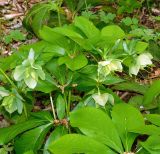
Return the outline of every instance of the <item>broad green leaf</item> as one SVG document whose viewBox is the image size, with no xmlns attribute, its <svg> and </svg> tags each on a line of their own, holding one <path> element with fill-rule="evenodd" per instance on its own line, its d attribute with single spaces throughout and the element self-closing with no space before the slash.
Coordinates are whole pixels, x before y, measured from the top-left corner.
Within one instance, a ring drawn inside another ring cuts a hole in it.
<svg viewBox="0 0 160 154">
<path fill-rule="evenodd" d="M 145 116 L 147 119 L 149 121 L 153 124 L 159 126 L 160 128 L 160 115 L 158 114 L 146 114 Z"/>
<path fill-rule="evenodd" d="M 18 138 L 16 139 L 15 144 L 15 148 L 16 154 L 21 154 L 26 152 L 30 150 L 33 150 L 35 152 L 40 149 L 42 145 L 46 135 L 51 127 L 52 125 L 52 123 L 49 124 L 40 126 L 36 128 L 30 130 L 24 133 Z"/>
<path fill-rule="evenodd" d="M 104 27 L 101 31 L 101 35 L 104 41 L 109 43 L 114 44 L 118 39 L 122 39 L 125 35 L 124 31 L 118 26 L 116 25 L 112 25 Z"/>
<path fill-rule="evenodd" d="M 52 75 L 57 79 L 55 80 L 59 82 L 59 84 L 64 85 L 66 82 L 66 78 L 68 77 L 64 76 L 69 74 L 67 73 L 66 72 L 66 66 L 65 65 L 61 65 L 61 67 L 58 63 L 58 59 L 56 58 L 54 58 L 48 62 L 45 67 L 46 67 L 46 68 L 51 74 Z"/>
<path fill-rule="evenodd" d="M 135 47 L 135 51 L 136 49 L 137 53 L 141 53 L 145 51 L 147 48 L 149 44 L 145 42 L 139 41 L 138 41 Z"/>
<path fill-rule="evenodd" d="M 95 140 L 100 142 L 114 149 L 120 153 L 122 153 L 123 150 L 120 139 L 116 130 L 111 120 L 107 114 L 102 111 L 101 110 L 89 107 L 85 107 L 87 108 L 84 108 L 71 112 L 70 117 L 71 126 L 73 127 L 77 127 L 86 135 L 95 139 Z"/>
<path fill-rule="evenodd" d="M 119 83 L 126 81 L 125 80 L 117 76 L 109 75 L 107 76 L 106 77 L 106 78 L 102 83 L 106 85 L 111 85 Z"/>
<path fill-rule="evenodd" d="M 70 38 L 79 38 L 83 39 L 83 37 L 78 33 L 72 29 L 68 26 L 69 27 L 65 26 L 63 27 L 57 27 L 53 29 L 55 32 L 60 34 L 64 36 L 66 36 Z"/>
<path fill-rule="evenodd" d="M 92 48 L 92 46 L 90 42 L 82 37 L 80 34 L 73 29 L 68 26 L 69 27 L 64 26 L 66 27 L 57 27 L 53 29 L 54 31 L 55 32 L 62 35 L 67 37 L 71 39 L 72 40 L 83 48 L 87 50 L 93 49 Z"/>
<path fill-rule="evenodd" d="M 60 34 L 56 32 L 55 32 L 53 28 L 50 28 L 46 26 L 45 26 L 39 31 L 41 32 L 39 32 L 42 39 L 46 41 L 55 45 L 56 45 L 66 48 L 64 47 L 68 47 L 68 42 L 69 42 L 67 38 L 61 34 Z"/>
<path fill-rule="evenodd" d="M 148 87 L 147 85 L 142 85 L 135 82 L 123 82 L 125 83 L 120 83 L 112 87 L 112 89 L 126 91 L 131 91 L 136 92 L 142 94 L 143 94 L 147 91 Z"/>
<path fill-rule="evenodd" d="M 160 127 L 158 127 L 154 125 L 146 125 L 139 127 L 130 129 L 129 132 L 137 133 L 137 134 L 152 135 L 160 135 Z"/>
<path fill-rule="evenodd" d="M 68 154 L 79 153 L 96 154 L 114 154 L 114 152 L 107 148 L 108 147 L 98 142 L 97 141 L 85 136 L 76 134 L 69 134 L 71 135 L 66 135 L 62 137 L 58 140 L 54 142 L 49 146 L 49 150 L 51 153 L 58 154 Z"/>
<path fill-rule="evenodd" d="M 59 119 L 63 119 L 65 116 L 65 111 L 66 103 L 63 97 L 61 97 L 63 96 L 59 94 L 56 100 L 56 107 L 57 115 Z"/>
<path fill-rule="evenodd" d="M 55 84 L 57 84 L 53 79 L 48 73 L 44 73 L 46 74 L 46 79 L 44 80 L 39 80 L 35 89 L 34 90 L 40 91 L 45 93 L 49 93 L 53 91 L 57 90 L 57 85 Z"/>
<path fill-rule="evenodd" d="M 76 17 L 74 21 L 74 25 L 80 29 L 87 37 L 87 38 L 92 39 L 93 37 L 96 41 L 97 38 L 95 37 L 99 37 L 100 33 L 100 31 L 96 28 L 92 22 L 85 18 L 81 16 L 82 17 Z"/>
<path fill-rule="evenodd" d="M 46 142 L 44 146 L 43 154 L 49 154 L 48 150 L 47 150 L 50 144 L 57 140 L 64 135 L 68 134 L 67 133 L 67 129 L 63 126 L 59 126 L 57 127 L 56 127 L 54 131 L 51 133 Z"/>
<path fill-rule="evenodd" d="M 62 57 L 59 58 L 59 63 L 60 65 L 64 63 L 65 65 L 66 63 L 66 65 L 70 70 L 74 71 L 79 69 L 87 65 L 88 61 L 85 55 L 84 54 L 80 54 L 73 57 L 73 58 L 68 56 Z"/>
<path fill-rule="evenodd" d="M 112 120 L 116 127 L 122 141 L 123 145 L 125 149 L 125 151 L 130 151 L 131 149 L 131 147 L 134 141 L 137 136 L 137 134 L 131 133 L 129 133 L 129 130 L 139 127 L 144 126 L 144 121 L 143 117 L 139 111 L 140 110 L 138 110 L 130 105 L 123 103 L 119 103 L 121 104 L 117 104 L 113 107 L 112 114 Z"/>
<path fill-rule="evenodd" d="M 79 71 L 81 77 L 82 75 L 89 78 L 96 80 L 97 78 L 97 69 L 98 69 L 97 65 L 87 65 L 80 70 Z"/>
<path fill-rule="evenodd" d="M 31 120 L 29 120 L 25 122 L 10 126 L 11 127 L 4 128 L 0 128 L 0 145 L 3 145 L 7 143 L 17 136 L 18 135 L 23 132 L 29 129 L 31 129 L 38 126 L 45 124 L 45 122 L 41 120 L 33 119 Z"/>
<path fill-rule="evenodd" d="M 153 82 L 153 83 L 150 87 L 146 92 L 144 95 L 143 104 L 145 105 L 149 104 L 153 102 L 154 98 L 160 94 L 160 80 L 157 80 Z"/>
<path fill-rule="evenodd" d="M 160 153 L 160 136 L 156 135 L 152 135 L 154 136 L 150 136 L 145 142 L 140 142 L 141 146 L 151 154 L 156 154 Z"/>
</svg>

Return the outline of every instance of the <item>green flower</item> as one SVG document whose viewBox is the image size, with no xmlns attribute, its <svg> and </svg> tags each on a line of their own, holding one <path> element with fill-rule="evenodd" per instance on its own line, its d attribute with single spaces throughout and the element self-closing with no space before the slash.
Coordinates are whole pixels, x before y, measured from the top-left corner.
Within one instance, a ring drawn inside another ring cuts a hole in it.
<svg viewBox="0 0 160 154">
<path fill-rule="evenodd" d="M 11 114 L 12 113 L 16 111 L 18 111 L 19 114 L 21 114 L 23 109 L 23 101 L 24 101 L 23 99 L 14 88 L 12 91 L 13 92 L 10 92 L 6 90 L 7 93 L 4 95 L 3 96 L 4 98 L 1 105 L 5 108 L 5 110 Z"/>
<path fill-rule="evenodd" d="M 92 97 L 94 99 L 95 103 L 100 105 L 101 106 L 105 106 L 107 102 L 112 103 L 110 104 L 114 105 L 114 99 L 112 95 L 108 93 L 99 94 L 97 93 L 95 94 L 93 94 Z"/>
<path fill-rule="evenodd" d="M 121 61 L 117 59 L 113 59 L 113 60 L 110 59 L 108 60 L 98 62 L 98 71 L 99 75 L 101 75 L 106 76 L 112 72 L 117 71 L 122 72 L 122 68 L 123 70 L 122 66 Z"/>
<path fill-rule="evenodd" d="M 151 59 L 153 58 L 151 54 L 149 53 L 143 53 L 139 55 L 136 60 L 135 64 L 132 64 L 129 68 L 129 74 L 137 75 L 140 69 L 144 69 L 144 67 L 148 66 L 146 65 L 151 65 L 152 63 Z"/>
<path fill-rule="evenodd" d="M 20 65 L 15 68 L 14 75 L 13 75 L 15 80 L 18 81 L 22 81 L 23 79 L 25 83 L 29 88 L 34 89 L 36 87 L 38 80 L 39 76 L 42 80 L 45 80 L 45 73 L 43 71 L 41 66 L 36 64 L 35 63 L 35 59 L 34 54 L 35 54 L 33 49 L 30 49 L 30 51 L 27 59 L 22 62 L 22 65 Z"/>
</svg>

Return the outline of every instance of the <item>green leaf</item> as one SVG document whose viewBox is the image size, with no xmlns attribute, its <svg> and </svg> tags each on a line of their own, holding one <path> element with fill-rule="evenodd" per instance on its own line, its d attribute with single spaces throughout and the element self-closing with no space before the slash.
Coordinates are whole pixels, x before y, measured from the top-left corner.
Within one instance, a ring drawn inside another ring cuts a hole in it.
<svg viewBox="0 0 160 154">
<path fill-rule="evenodd" d="M 85 18 L 81 16 L 82 17 L 76 17 L 74 21 L 74 25 L 80 29 L 87 37 L 87 38 L 91 39 L 94 38 L 99 37 L 100 33 L 100 31 L 96 28 L 92 22 Z"/>
<path fill-rule="evenodd" d="M 145 105 L 149 104 L 153 102 L 154 98 L 160 94 L 160 80 L 157 80 L 153 82 L 153 83 L 150 87 L 146 92 L 144 95 L 143 104 Z"/>
<path fill-rule="evenodd" d="M 73 58 L 68 56 L 62 57 L 59 58 L 59 63 L 60 65 L 64 63 L 65 63 L 68 68 L 73 71 L 80 69 L 85 66 L 87 65 L 88 61 L 84 54 L 82 54 L 82 53 L 74 57 Z"/>
<path fill-rule="evenodd" d="M 122 82 L 126 81 L 125 80 L 117 76 L 109 75 L 107 76 L 106 77 L 106 78 L 102 83 L 106 85 L 111 85 L 116 84 Z"/>
<path fill-rule="evenodd" d="M 49 18 L 50 12 L 51 10 L 55 10 L 56 8 L 52 6 L 54 5 L 48 4 L 40 3 L 35 5 L 34 5 L 29 11 L 23 21 L 23 25 L 29 30 L 33 30 L 35 33 L 36 34 L 39 36 L 39 30 L 41 29 L 43 25 L 47 23 Z"/>
<path fill-rule="evenodd" d="M 64 98 L 63 99 L 62 95 L 59 94 L 56 100 L 56 107 L 57 115 L 59 119 L 63 119 L 65 116 L 65 110 L 66 104 Z"/>
<path fill-rule="evenodd" d="M 46 7 L 42 9 L 34 15 L 34 16 L 31 26 L 34 32 L 38 37 L 39 35 L 39 31 L 46 22 L 50 15 L 50 12 L 51 6 L 46 6 Z"/>
<path fill-rule="evenodd" d="M 19 134 L 27 130 L 35 127 L 38 126 L 45 124 L 44 121 L 35 119 L 31 119 L 33 120 L 29 120 L 25 122 L 10 126 L 11 127 L 4 128 L 0 128 L 0 145 L 3 145 L 7 143 L 17 136 Z"/>
<path fill-rule="evenodd" d="M 136 49 L 137 53 L 141 53 L 145 51 L 147 48 L 149 44 L 145 42 L 139 41 L 138 41 L 135 47 L 135 51 Z"/>
<path fill-rule="evenodd" d="M 77 127 L 86 135 L 95 139 L 95 140 L 100 142 L 114 149 L 120 153 L 122 153 L 123 150 L 120 139 L 116 130 L 111 120 L 107 114 L 100 110 L 94 108 L 86 107 L 70 113 L 70 120 L 71 124 L 73 127 Z"/>
<path fill-rule="evenodd" d="M 36 128 L 30 130 L 24 133 L 18 138 L 16 140 L 15 144 L 15 148 L 16 154 L 21 154 L 26 152 L 30 150 L 33 150 L 35 152 L 40 149 L 42 145 L 46 135 L 51 127 L 52 123 L 49 124 L 40 126 Z"/>
<path fill-rule="evenodd" d="M 124 31 L 118 26 L 116 25 L 112 25 L 104 27 L 101 31 L 101 35 L 104 41 L 108 42 L 109 43 L 114 44 L 118 39 L 122 39 L 125 35 Z"/>
<path fill-rule="evenodd" d="M 148 86 L 139 84 L 135 82 L 123 82 L 125 83 L 120 83 L 112 87 L 112 89 L 116 90 L 129 91 L 136 92 L 142 94 L 146 93 L 146 92 L 148 88 Z"/>
<path fill-rule="evenodd" d="M 133 127 L 130 131 L 129 129 L 129 132 L 140 134 L 149 135 L 160 135 L 160 127 L 158 127 L 154 125 L 145 125 L 140 127 L 134 128 Z"/>
<path fill-rule="evenodd" d="M 143 96 L 141 95 L 138 95 L 131 97 L 128 103 L 137 108 L 137 109 L 141 109 L 144 110 L 143 101 Z"/>
<path fill-rule="evenodd" d="M 53 91 L 57 90 L 56 82 L 55 82 L 51 76 L 47 73 L 46 74 L 46 79 L 44 80 L 39 80 L 37 85 L 35 89 L 34 90 L 40 91 L 45 93 L 49 93 Z"/>
<path fill-rule="evenodd" d="M 121 104 L 117 104 L 113 107 L 112 114 L 112 120 L 115 125 L 120 136 L 124 147 L 125 149 L 125 151 L 130 151 L 133 143 L 135 139 L 137 136 L 137 134 L 131 133 L 129 133 L 129 130 L 139 127 L 144 126 L 145 123 L 144 122 L 143 116 L 141 114 L 137 109 L 129 105 L 124 103 L 119 103 Z"/>
<path fill-rule="evenodd" d="M 51 133 L 46 142 L 44 147 L 43 154 L 49 154 L 48 150 L 47 150 L 50 144 L 57 140 L 64 135 L 68 134 L 67 133 L 67 129 L 63 126 L 59 126 L 57 127 L 56 127 L 54 131 Z"/>
<path fill-rule="evenodd" d="M 154 135 L 152 136 L 151 136 L 144 142 L 140 142 L 140 145 L 151 154 L 156 154 L 160 153 L 160 136 L 156 135 L 158 136 Z"/>
<path fill-rule="evenodd" d="M 53 28 L 50 28 L 46 26 L 42 26 L 44 27 L 40 30 L 39 34 L 40 32 L 40 37 L 44 40 L 55 45 L 56 45 L 66 48 L 64 47 L 68 47 L 68 39 L 64 36 L 63 35 L 56 32 L 55 32 Z"/>
<path fill-rule="evenodd" d="M 146 114 L 145 116 L 147 119 L 149 121 L 153 124 L 159 126 L 160 128 L 160 115 L 158 114 Z"/>
<path fill-rule="evenodd" d="M 114 152 L 110 150 L 104 145 L 88 137 L 82 135 L 74 134 L 69 134 L 71 135 L 66 135 L 62 137 L 58 140 L 54 142 L 49 147 L 49 151 L 51 151 L 51 153 L 58 154 L 67 154 L 80 153 L 97 154 L 114 154 Z"/>
</svg>

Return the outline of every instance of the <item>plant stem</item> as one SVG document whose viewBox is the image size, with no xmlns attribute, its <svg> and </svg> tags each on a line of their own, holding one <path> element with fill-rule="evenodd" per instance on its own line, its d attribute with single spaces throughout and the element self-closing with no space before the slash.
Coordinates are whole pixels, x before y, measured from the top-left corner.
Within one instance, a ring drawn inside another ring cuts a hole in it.
<svg viewBox="0 0 160 154">
<path fill-rule="evenodd" d="M 17 88 L 16 86 L 13 82 L 4 71 L 0 68 L 0 71 L 1 73 L 8 81 L 16 90 Z"/>
<path fill-rule="evenodd" d="M 55 120 L 57 119 L 56 116 L 56 114 L 53 101 L 52 94 L 50 92 L 50 101 L 52 109 L 53 116 Z"/>
<path fill-rule="evenodd" d="M 67 112 L 68 117 L 69 115 L 69 114 L 71 106 L 71 89 L 68 93 L 68 101 Z"/>
</svg>

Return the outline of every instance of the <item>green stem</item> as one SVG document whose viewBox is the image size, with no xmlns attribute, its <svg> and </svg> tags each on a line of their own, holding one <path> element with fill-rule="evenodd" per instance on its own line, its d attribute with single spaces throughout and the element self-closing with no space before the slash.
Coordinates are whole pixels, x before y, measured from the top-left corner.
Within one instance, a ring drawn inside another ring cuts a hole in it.
<svg viewBox="0 0 160 154">
<path fill-rule="evenodd" d="M 71 106 L 71 89 L 68 93 L 68 101 L 67 112 L 68 117 L 69 115 L 69 114 Z"/>
<path fill-rule="evenodd" d="M 4 71 L 0 68 L 0 71 L 1 73 L 8 81 L 16 90 L 17 88 L 16 86 L 13 82 Z"/>
<path fill-rule="evenodd" d="M 57 119 L 56 116 L 56 114 L 53 101 L 52 94 L 50 92 L 50 101 L 52 110 L 53 116 L 55 120 Z"/>
<path fill-rule="evenodd" d="M 63 93 L 65 103 L 67 116 L 68 118 L 68 107 L 67 98 L 65 93 L 64 91 L 64 95 Z"/>
</svg>

